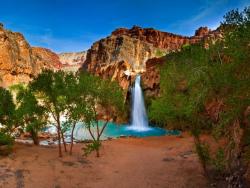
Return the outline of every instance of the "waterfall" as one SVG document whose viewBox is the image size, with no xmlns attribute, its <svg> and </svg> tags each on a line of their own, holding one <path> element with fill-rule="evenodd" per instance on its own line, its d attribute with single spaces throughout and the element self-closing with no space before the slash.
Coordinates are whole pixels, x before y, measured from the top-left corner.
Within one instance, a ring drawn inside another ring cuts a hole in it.
<svg viewBox="0 0 250 188">
<path fill-rule="evenodd" d="M 131 115 L 132 117 L 131 126 L 128 127 L 128 129 L 138 131 L 143 131 L 150 130 L 150 128 L 148 124 L 148 120 L 145 108 L 143 93 L 141 87 L 140 83 L 141 81 L 141 76 L 139 75 L 137 75 L 135 81 L 134 86 L 132 89 L 132 111 Z"/>
</svg>

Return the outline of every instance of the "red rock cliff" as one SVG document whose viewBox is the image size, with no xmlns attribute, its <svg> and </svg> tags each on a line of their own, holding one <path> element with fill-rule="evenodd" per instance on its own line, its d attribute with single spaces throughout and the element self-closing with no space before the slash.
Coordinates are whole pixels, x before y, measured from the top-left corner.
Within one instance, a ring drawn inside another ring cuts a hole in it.
<svg viewBox="0 0 250 188">
<path fill-rule="evenodd" d="M 1 81 L 0 82 L 0 86 L 6 87 L 10 85 L 22 82 L 26 83 L 31 80 L 32 77 L 36 75 L 44 68 L 55 69 L 59 68 L 61 64 L 57 55 L 51 51 L 47 49 L 41 48 L 36 47 L 32 48 L 21 33 L 11 31 L 4 29 L 2 23 L 0 26 L 0 77 Z"/>
<path fill-rule="evenodd" d="M 135 26 L 130 29 L 122 28 L 116 30 L 109 36 L 94 43 L 88 51 L 87 56 L 82 68 L 102 77 L 110 77 L 115 80 L 118 80 L 123 89 L 127 89 L 131 82 L 128 78 L 133 78 L 133 75 L 144 72 L 145 78 L 143 78 L 145 89 L 152 90 L 154 80 L 156 83 L 158 79 L 157 73 L 153 73 L 154 68 L 152 66 L 148 69 L 147 60 L 152 65 L 156 65 L 158 61 L 155 60 L 151 61 L 149 60 L 161 57 L 170 52 L 178 50 L 185 44 L 193 44 L 213 38 L 216 38 L 221 34 L 217 31 L 212 31 L 205 27 L 199 28 L 192 37 L 188 37 L 160 31 L 150 28 L 142 28 Z M 151 77 L 150 74 L 154 74 L 154 77 Z"/>
</svg>

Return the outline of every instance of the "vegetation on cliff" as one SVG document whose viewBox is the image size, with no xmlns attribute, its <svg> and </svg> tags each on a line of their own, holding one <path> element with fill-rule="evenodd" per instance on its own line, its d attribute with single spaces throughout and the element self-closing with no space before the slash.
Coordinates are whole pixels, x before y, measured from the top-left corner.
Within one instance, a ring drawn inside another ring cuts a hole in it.
<svg viewBox="0 0 250 188">
<path fill-rule="evenodd" d="M 249 87 L 250 83 L 250 69 L 249 65 L 250 55 L 250 6 L 242 12 L 235 10 L 228 13 L 224 16 L 225 20 L 221 26 L 224 33 L 224 40 L 217 40 L 215 44 L 209 44 L 209 48 L 206 49 L 200 44 L 184 46 L 180 52 L 172 53 L 167 56 L 167 63 L 161 68 L 160 81 L 160 97 L 153 101 L 150 108 L 150 117 L 153 121 L 180 129 L 190 129 L 194 138 L 197 153 L 204 169 L 206 175 L 210 177 L 214 174 L 221 180 L 226 182 L 230 187 L 239 187 L 243 185 L 245 175 L 249 161 L 250 151 L 250 129 L 249 125 L 250 91 Z M 214 138 L 213 142 L 209 142 L 201 139 L 200 135 L 204 130 Z"/>
<path fill-rule="evenodd" d="M 250 52 L 250 6 L 243 11 L 234 10 L 227 13 L 224 17 L 224 21 L 218 30 L 210 31 L 206 28 L 199 28 L 194 37 L 188 38 L 153 30 L 134 27 L 130 30 L 120 29 L 112 33 L 110 37 L 101 40 L 94 44 L 88 52 L 87 59 L 83 67 L 90 72 L 103 77 L 111 77 L 127 90 L 129 86 L 129 74 L 123 74 L 127 71 L 139 70 L 147 66 L 145 59 L 151 58 L 152 63 L 160 62 L 158 57 L 167 61 L 160 69 L 160 76 L 152 70 L 152 74 L 147 70 L 147 79 L 155 81 L 148 83 L 150 90 L 156 91 L 155 80 L 160 80 L 160 95 L 150 101 L 149 115 L 151 121 L 159 125 L 181 130 L 190 130 L 194 138 L 195 148 L 206 176 L 212 181 L 216 180 L 217 187 L 243 187 L 245 183 L 244 175 L 249 168 L 250 156 Z M 88 130 L 92 140 L 84 149 L 86 155 L 95 150 L 98 158 L 101 144 L 101 136 L 109 121 L 114 121 L 118 114 L 123 112 L 124 97 L 121 89 L 117 83 L 88 73 L 83 69 L 75 74 L 52 70 L 62 67 L 56 54 L 45 49 L 31 48 L 22 35 L 5 31 L 0 23 L 0 29 L 3 33 L 2 39 L 11 46 L 10 48 L 2 42 L 3 49 L 1 53 L 4 58 L 0 59 L 0 64 L 5 65 L 0 71 L 3 76 L 1 81 L 13 83 L 18 75 L 24 75 L 23 82 L 35 79 L 25 86 L 18 85 L 11 88 L 17 91 L 14 95 L 7 89 L 0 87 L 0 154 L 10 153 L 14 142 L 13 138 L 17 129 L 29 133 L 35 144 L 39 144 L 38 134 L 47 124 L 54 124 L 57 130 L 58 148 L 59 156 L 62 157 L 62 144 L 66 153 L 67 147 L 65 140 L 65 131 L 69 126 L 71 129 L 70 155 L 72 153 L 74 137 L 74 130 L 77 122 L 84 122 L 83 126 Z M 51 69 L 40 72 L 42 68 L 47 66 Z M 221 36 L 219 30 L 223 33 L 223 38 L 215 36 Z M 210 34 L 215 37 L 210 40 Z M 62 116 L 67 120 L 62 122 Z M 100 118 L 104 121 L 101 126 Z M 35 65 L 33 70 L 30 65 Z M 49 67 L 49 62 L 53 62 Z M 170 53 L 165 56 L 166 52 Z"/>
</svg>

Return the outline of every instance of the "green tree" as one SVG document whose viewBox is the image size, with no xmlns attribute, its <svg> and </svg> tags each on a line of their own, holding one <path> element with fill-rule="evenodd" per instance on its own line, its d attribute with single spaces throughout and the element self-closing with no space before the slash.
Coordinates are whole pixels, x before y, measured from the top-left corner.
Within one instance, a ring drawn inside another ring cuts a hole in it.
<svg viewBox="0 0 250 188">
<path fill-rule="evenodd" d="M 205 98 L 208 94 L 208 88 L 210 84 L 210 80 L 207 77 L 207 73 L 209 69 L 213 69 L 213 66 L 209 66 L 207 63 L 207 59 L 208 55 L 205 49 L 204 50 L 200 44 L 195 46 L 191 46 L 182 50 L 181 52 L 168 55 L 168 62 L 165 66 L 161 68 L 160 77 L 161 78 L 160 83 L 161 94 L 160 97 L 153 101 L 151 106 L 149 109 L 149 118 L 157 123 L 162 124 L 174 125 L 173 129 L 174 128 L 180 129 L 184 130 L 188 128 L 190 129 L 192 124 L 196 124 L 203 125 L 202 118 L 199 114 L 203 109 L 203 105 Z"/>
<path fill-rule="evenodd" d="M 66 112 L 66 108 L 65 83 L 66 73 L 62 72 L 63 71 L 54 72 L 50 70 L 45 70 L 35 78 L 30 84 L 32 91 L 34 91 L 43 108 L 50 114 L 51 114 L 52 118 L 56 124 L 58 140 L 59 144 L 58 143 L 59 153 L 59 157 L 62 157 L 61 146 L 61 140 L 63 141 L 65 153 L 67 151 L 66 144 L 64 140 L 64 136 L 62 131 L 61 128 L 61 118 Z"/>
<path fill-rule="evenodd" d="M 0 154 L 3 155 L 9 154 L 12 149 L 12 148 L 14 141 L 14 140 L 11 135 L 12 131 L 14 127 L 15 121 L 15 105 L 13 101 L 12 94 L 7 89 L 0 87 L 0 126 L 1 124 L 0 133 L 0 146 L 2 146 L 6 147 L 0 149 Z"/>
<path fill-rule="evenodd" d="M 86 105 L 83 112 L 84 114 L 84 122 L 93 140 L 93 142 L 86 147 L 85 152 L 86 154 L 94 150 L 96 151 L 96 156 L 99 157 L 100 155 L 99 150 L 101 145 L 101 141 L 100 139 L 109 121 L 113 121 L 116 119 L 117 115 L 123 113 L 124 106 L 123 103 L 123 94 L 121 89 L 116 82 L 111 82 L 110 80 L 106 80 L 89 74 L 83 71 L 79 76 L 79 90 L 87 90 L 87 95 L 85 99 Z M 104 121 L 102 126 L 100 124 L 100 118 Z M 100 113 L 102 110 L 103 114 Z M 95 131 L 92 130 L 95 129 Z"/>
<path fill-rule="evenodd" d="M 89 86 L 86 82 L 86 76 L 84 83 L 82 83 L 80 88 L 79 79 L 79 75 L 68 74 L 65 79 L 65 85 L 66 105 L 67 110 L 66 115 L 67 119 L 66 124 L 70 126 L 71 128 L 71 136 L 70 153 L 71 156 L 72 152 L 74 136 L 74 132 L 77 122 L 83 122 L 85 121 L 86 107 L 87 87 Z M 83 82 L 83 78 L 82 81 L 80 82 Z"/>
<path fill-rule="evenodd" d="M 40 105 L 35 96 L 32 92 L 28 87 L 24 88 L 25 87 L 19 87 L 19 89 L 16 98 L 17 107 L 16 114 L 18 121 L 26 131 L 30 133 L 32 139 L 35 145 L 39 144 L 38 134 L 41 129 L 44 128 L 47 123 L 47 118 L 48 118 L 46 113 L 45 108 Z"/>
<path fill-rule="evenodd" d="M 1 131 L 8 133 L 11 133 L 13 126 L 15 122 L 15 104 L 14 104 L 12 95 L 10 91 L 4 88 L 0 87 L 0 123 L 2 126 Z"/>
</svg>

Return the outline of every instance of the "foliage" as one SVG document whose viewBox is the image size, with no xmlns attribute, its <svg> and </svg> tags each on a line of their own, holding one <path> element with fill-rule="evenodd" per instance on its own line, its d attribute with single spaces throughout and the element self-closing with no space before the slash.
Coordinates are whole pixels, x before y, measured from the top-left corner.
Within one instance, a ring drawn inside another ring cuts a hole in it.
<svg viewBox="0 0 250 188">
<path fill-rule="evenodd" d="M 1 132 L 0 133 L 0 145 L 13 145 L 14 141 L 12 137 L 9 135 L 5 133 Z"/>
<path fill-rule="evenodd" d="M 206 171 L 207 165 L 211 160 L 210 154 L 209 145 L 206 143 L 197 142 L 196 145 L 196 149 L 197 155 L 198 155 L 204 170 Z"/>
<path fill-rule="evenodd" d="M 186 49 L 190 48 L 190 44 L 184 44 L 182 47 L 182 49 Z"/>
<path fill-rule="evenodd" d="M 155 53 L 155 54 L 157 57 L 161 57 L 167 54 L 165 53 L 167 52 L 162 51 L 159 49 L 157 49 Z"/>
<path fill-rule="evenodd" d="M 34 92 L 41 104 L 41 108 L 47 113 L 51 114 L 56 125 L 58 134 L 58 139 L 63 141 L 65 150 L 66 152 L 66 146 L 63 135 L 72 125 L 70 154 L 72 153 L 73 141 L 73 134 L 76 123 L 80 121 L 85 122 L 86 127 L 90 132 L 93 138 L 94 143 L 99 142 L 96 146 L 100 147 L 100 137 L 106 127 L 106 123 L 100 130 L 98 122 L 102 115 L 97 112 L 106 110 L 107 117 L 106 121 L 110 121 L 116 117 L 117 113 L 123 109 L 123 98 L 122 91 L 118 84 L 109 80 L 104 80 L 85 72 L 81 72 L 75 75 L 71 73 L 66 73 L 61 71 L 55 72 L 49 70 L 45 70 L 32 81 L 30 85 L 31 91 Z M 66 122 L 62 124 L 60 118 L 63 114 L 66 118 Z M 97 137 L 91 132 L 92 127 L 95 127 L 97 132 Z M 61 149 L 61 142 L 59 142 L 59 156 L 62 156 Z M 97 151 L 99 156 L 99 148 L 94 147 Z M 32 101 L 31 98 L 28 99 Z"/>
<path fill-rule="evenodd" d="M 99 149 L 101 146 L 101 142 L 96 140 L 91 143 L 85 145 L 87 146 L 83 149 L 84 151 L 84 155 L 87 156 L 94 151 L 100 150 Z"/>
<path fill-rule="evenodd" d="M 214 67 L 209 67 L 206 60 L 207 56 L 206 51 L 200 46 L 192 46 L 192 47 L 183 49 L 180 53 L 175 53 L 168 56 L 170 62 L 164 66 L 161 70 L 160 76 L 161 78 L 160 86 L 161 90 L 161 97 L 152 102 L 149 115 L 151 119 L 157 122 L 162 123 L 166 122 L 170 123 L 173 121 L 177 121 L 176 123 L 182 127 L 176 127 L 182 129 L 189 126 L 188 124 L 195 122 L 201 123 L 199 112 L 203 110 L 202 104 L 204 101 L 207 94 L 208 96 L 208 88 L 205 88 L 210 85 L 208 78 L 205 76 L 208 69 L 212 69 Z"/>
<path fill-rule="evenodd" d="M 50 70 L 45 70 L 40 74 L 31 82 L 30 86 L 31 90 L 35 93 L 39 101 L 41 101 L 41 104 L 45 111 L 51 114 L 53 119 L 56 124 L 57 130 L 57 134 L 59 142 L 59 154 L 60 158 L 62 156 L 61 147 L 61 140 L 63 141 L 65 153 L 67 151 L 66 146 L 64 139 L 63 133 L 61 130 L 61 119 L 60 121 L 61 116 L 65 114 L 66 112 L 67 104 L 66 106 L 65 84 L 67 75 L 65 72 L 61 71 L 54 72 Z"/>
<path fill-rule="evenodd" d="M 224 18 L 224 22 L 223 20 L 222 25 L 226 26 L 227 25 L 232 26 L 232 25 L 236 26 L 240 26 L 241 27 L 243 25 L 248 23 L 249 25 L 250 15 L 250 6 L 246 7 L 245 8 L 241 13 L 238 9 L 232 10 L 225 14 L 223 18 Z"/>
<path fill-rule="evenodd" d="M 21 125 L 26 131 L 30 133 L 33 140 L 36 145 L 39 143 L 38 138 L 38 132 L 42 130 L 42 128 L 46 125 L 47 121 L 47 115 L 45 109 L 45 108 L 40 105 L 32 91 L 27 87 L 25 88 L 23 87 L 19 87 L 16 99 L 17 106 L 16 115 L 18 120 Z"/>
<path fill-rule="evenodd" d="M 0 87 L 0 123 L 2 126 L 1 131 L 8 132 L 10 133 L 12 129 L 14 124 L 15 110 L 15 105 L 13 101 L 12 94 L 7 89 Z"/>
<path fill-rule="evenodd" d="M 244 165 L 242 155 L 246 157 L 249 152 L 249 137 L 247 133 L 249 129 L 249 120 L 246 124 L 245 110 L 250 106 L 250 68 L 249 64 L 250 56 L 250 7 L 247 7 L 242 13 L 237 10 L 232 11 L 225 15 L 225 19 L 221 27 L 224 33 L 224 39 L 211 42 L 208 49 L 204 49 L 202 44 L 197 45 L 192 45 L 185 47 L 179 52 L 172 53 L 167 56 L 167 63 L 161 68 L 160 81 L 160 97 L 152 101 L 149 111 L 149 115 L 150 119 L 161 124 L 170 125 L 175 125 L 174 128 L 185 129 L 190 129 L 195 139 L 196 150 L 203 167 L 209 165 L 218 172 L 230 176 L 236 170 L 242 169 L 239 165 Z M 219 148 L 215 153 L 209 150 L 206 144 L 200 138 L 200 134 L 204 129 L 213 135 Z M 223 140 L 227 143 L 223 145 L 219 140 Z"/>
<path fill-rule="evenodd" d="M 5 155 L 9 154 L 12 150 L 13 144 L 14 144 L 14 140 L 10 135 L 6 133 L 0 132 L 0 155 Z"/>
<path fill-rule="evenodd" d="M 85 107 L 83 112 L 84 116 L 84 122 L 93 140 L 93 143 L 89 145 L 87 151 L 93 151 L 93 147 L 96 152 L 97 157 L 99 157 L 99 149 L 101 145 L 100 138 L 108 122 L 114 120 L 118 114 L 123 112 L 124 107 L 123 102 L 123 97 L 122 90 L 116 82 L 111 82 L 110 80 L 106 80 L 89 74 L 85 72 L 79 74 L 79 86 L 80 91 L 84 91 L 86 92 L 81 92 L 85 98 Z M 106 120 L 104 124 L 101 128 L 98 121 L 100 119 Z M 104 114 L 97 114 L 102 111 Z M 95 129 L 96 134 L 94 134 L 93 129 Z"/>
<path fill-rule="evenodd" d="M 225 155 L 223 148 L 219 148 L 216 153 L 215 157 L 213 161 L 213 165 L 215 166 L 216 171 L 220 172 L 224 172 L 222 171 L 224 170 L 226 166 Z"/>
</svg>

